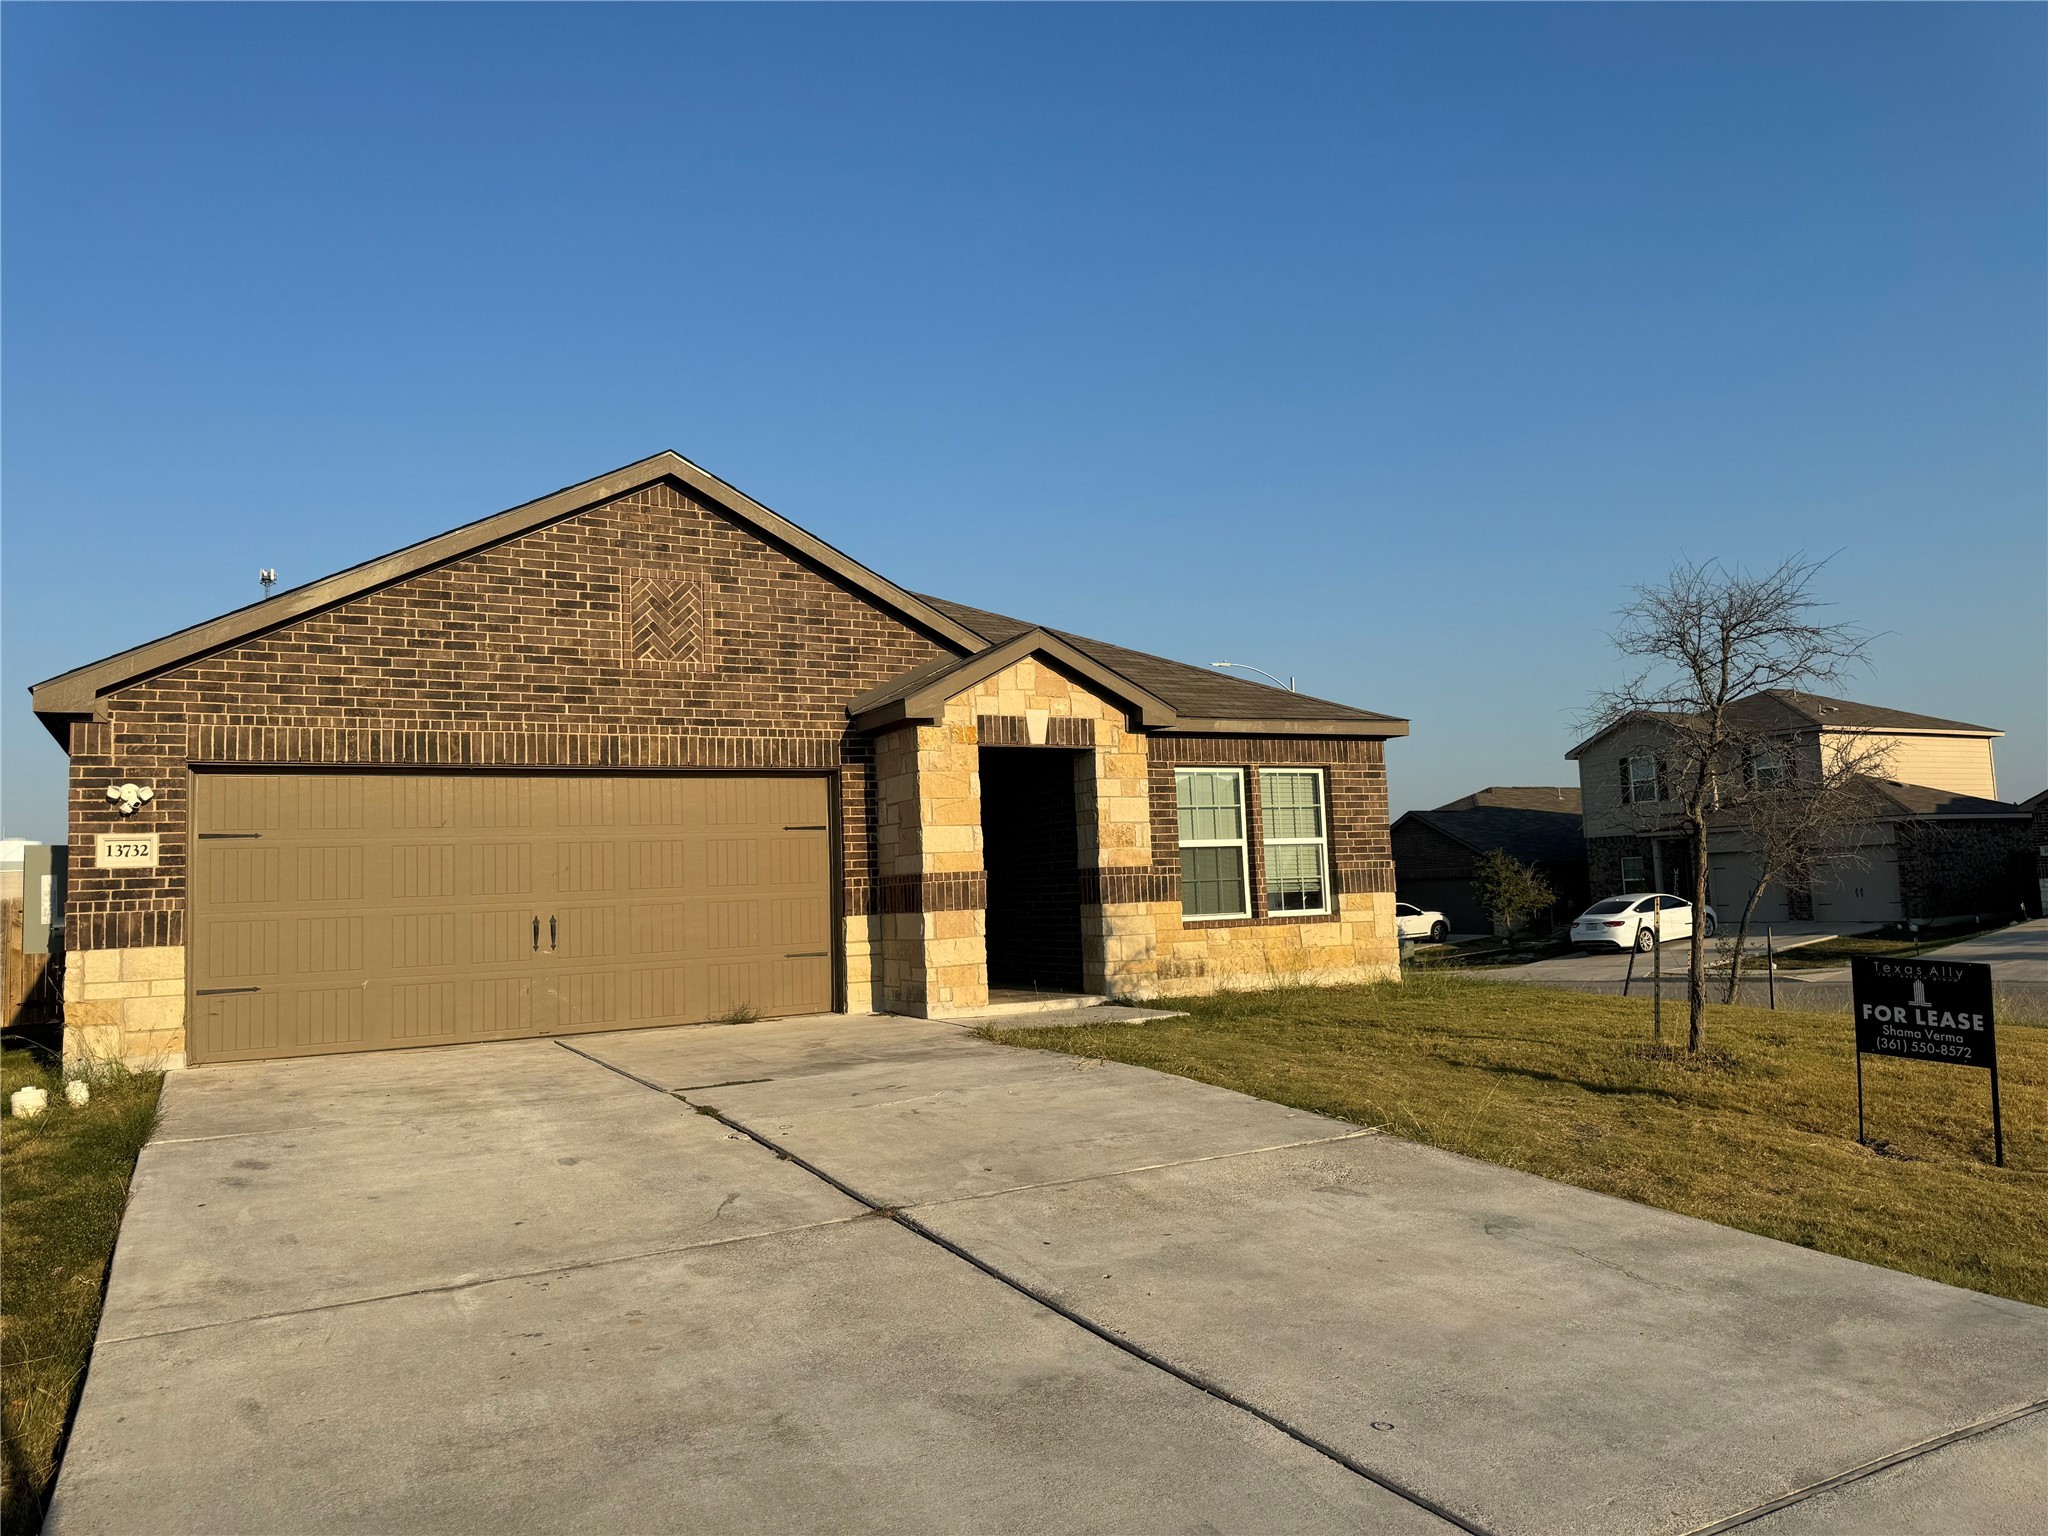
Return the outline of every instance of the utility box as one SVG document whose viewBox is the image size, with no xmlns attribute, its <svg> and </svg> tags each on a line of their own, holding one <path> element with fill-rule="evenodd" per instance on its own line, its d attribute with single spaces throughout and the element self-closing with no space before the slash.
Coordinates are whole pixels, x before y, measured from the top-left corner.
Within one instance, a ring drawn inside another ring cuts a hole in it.
<svg viewBox="0 0 2048 1536">
<path fill-rule="evenodd" d="M 50 955 L 53 934 L 62 935 L 67 848 L 17 839 L 0 839 L 0 1028 L 21 1028 L 38 1008 L 54 1005 Z"/>
<path fill-rule="evenodd" d="M 64 924 L 65 899 L 68 885 L 68 846 L 27 843 L 22 851 L 23 950 L 24 954 L 47 954 L 51 951 L 53 934 L 61 934 Z"/>
</svg>

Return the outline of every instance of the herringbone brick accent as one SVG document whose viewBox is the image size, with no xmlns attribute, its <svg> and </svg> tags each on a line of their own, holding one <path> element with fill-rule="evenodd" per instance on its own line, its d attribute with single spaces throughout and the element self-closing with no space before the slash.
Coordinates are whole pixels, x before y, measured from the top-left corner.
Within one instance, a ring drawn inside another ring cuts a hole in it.
<svg viewBox="0 0 2048 1536">
<path fill-rule="evenodd" d="M 630 652 L 635 663 L 694 668 L 705 663 L 705 596 L 702 582 L 694 578 L 644 570 L 632 573 L 630 584 Z"/>
</svg>

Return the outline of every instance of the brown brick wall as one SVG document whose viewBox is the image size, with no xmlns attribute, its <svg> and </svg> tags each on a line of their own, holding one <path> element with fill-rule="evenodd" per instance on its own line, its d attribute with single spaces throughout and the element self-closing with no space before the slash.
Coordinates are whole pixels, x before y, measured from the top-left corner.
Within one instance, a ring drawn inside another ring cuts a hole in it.
<svg viewBox="0 0 2048 1536">
<path fill-rule="evenodd" d="M 1323 767 L 1326 779 L 1332 872 L 1337 895 L 1394 890 L 1383 742 L 1356 738 L 1155 736 L 1149 741 L 1153 871 L 1178 897 L 1179 859 L 1174 771 L 1177 766 L 1237 767 L 1246 770 L 1254 917 L 1239 922 L 1301 923 L 1325 919 L 1297 914 L 1266 916 L 1257 768 L 1264 767 Z M 1224 926 L 1233 920 L 1207 920 L 1207 926 Z"/>
<path fill-rule="evenodd" d="M 1411 880 L 1469 880 L 1473 874 L 1477 856 L 1471 848 L 1416 820 L 1408 819 L 1394 825 L 1390 835 L 1399 886 L 1404 889 Z"/>
<path fill-rule="evenodd" d="M 192 763 L 840 769 L 844 868 L 856 883 L 873 874 L 869 798 L 873 751 L 847 730 L 846 701 L 949 649 L 667 483 L 644 489 L 111 695 L 107 722 L 74 728 L 71 801 L 74 860 L 69 910 L 74 949 L 183 943 L 187 766 Z M 161 836 L 161 867 L 150 872 L 93 870 L 92 834 L 124 828 Z M 701 614 L 682 607 L 635 631 L 626 588 L 665 570 L 686 579 L 670 593 L 701 593 Z M 126 823 L 104 797 L 108 783 L 129 778 L 152 785 L 158 798 Z"/>
<path fill-rule="evenodd" d="M 1907 821 L 1898 825 L 1898 857 L 1903 916 L 1924 919 L 1987 913 L 2011 915 L 2026 904 L 2033 860 L 2030 820 L 2015 817 L 2001 820 Z"/>
</svg>

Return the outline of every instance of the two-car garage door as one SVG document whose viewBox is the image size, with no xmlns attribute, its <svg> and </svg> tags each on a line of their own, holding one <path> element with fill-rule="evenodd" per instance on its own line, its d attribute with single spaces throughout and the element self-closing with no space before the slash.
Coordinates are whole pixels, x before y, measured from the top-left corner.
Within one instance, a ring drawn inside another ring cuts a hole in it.
<svg viewBox="0 0 2048 1536">
<path fill-rule="evenodd" d="M 764 1016 L 823 1011 L 833 1006 L 827 779 L 789 776 L 440 775 L 218 772 L 195 775 L 190 889 L 191 1058 L 203 1062 L 381 1049 L 709 1020 L 747 1010 Z"/>
</svg>

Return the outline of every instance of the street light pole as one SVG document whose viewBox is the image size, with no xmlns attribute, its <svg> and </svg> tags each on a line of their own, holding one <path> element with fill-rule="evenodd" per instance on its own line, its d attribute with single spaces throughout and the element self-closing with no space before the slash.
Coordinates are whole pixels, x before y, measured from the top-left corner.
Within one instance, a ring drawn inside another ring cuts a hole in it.
<svg viewBox="0 0 2048 1536">
<path fill-rule="evenodd" d="M 1289 691 L 1296 691 L 1294 680 L 1291 676 L 1284 681 L 1276 675 L 1251 665 L 1229 661 L 1218 661 L 1210 664 L 1213 668 L 1246 670 L 1256 672 Z"/>
</svg>

